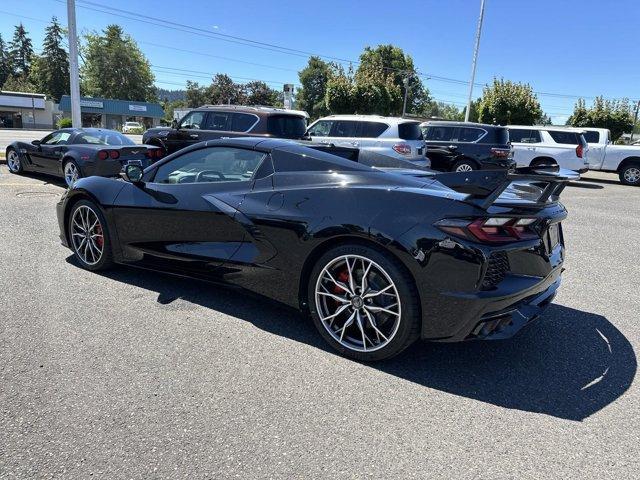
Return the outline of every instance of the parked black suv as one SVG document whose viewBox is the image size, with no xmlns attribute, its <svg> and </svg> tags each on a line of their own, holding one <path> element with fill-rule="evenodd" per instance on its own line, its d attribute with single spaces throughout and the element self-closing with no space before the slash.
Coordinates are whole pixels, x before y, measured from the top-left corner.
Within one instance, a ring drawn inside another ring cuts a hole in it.
<svg viewBox="0 0 640 480">
<path fill-rule="evenodd" d="M 164 148 L 167 153 L 171 153 L 198 142 L 222 138 L 250 136 L 255 137 L 271 137 L 291 139 L 303 139 L 306 135 L 307 120 L 308 116 L 305 112 L 258 106 L 206 105 L 192 110 L 178 122 L 174 122 L 171 128 L 155 128 L 147 130 L 143 136 L 143 143 Z"/>
<path fill-rule="evenodd" d="M 464 172 L 481 169 L 508 169 L 515 168 L 512 148 L 509 142 L 508 128 L 501 126 L 463 122 L 430 121 L 422 124 L 426 147 L 426 155 L 431 161 L 431 168 L 435 170 Z"/>
</svg>

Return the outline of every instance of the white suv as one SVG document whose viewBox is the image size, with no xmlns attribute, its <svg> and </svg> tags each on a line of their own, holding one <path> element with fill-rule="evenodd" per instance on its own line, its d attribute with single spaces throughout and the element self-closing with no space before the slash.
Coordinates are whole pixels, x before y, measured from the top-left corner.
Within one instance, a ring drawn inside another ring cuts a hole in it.
<svg viewBox="0 0 640 480">
<path fill-rule="evenodd" d="M 143 126 L 138 122 L 132 121 L 128 121 L 126 122 L 125 122 L 122 128 L 122 132 L 125 133 L 129 133 L 132 131 L 143 130 Z"/>
<path fill-rule="evenodd" d="M 339 146 L 357 148 L 363 153 L 370 152 L 409 161 L 421 166 L 428 166 L 429 162 L 425 155 L 425 144 L 420 127 L 420 122 L 397 117 L 388 117 L 372 115 L 333 115 L 321 118 L 309 126 L 307 133 L 313 142 L 320 143 L 329 143 Z"/>
<path fill-rule="evenodd" d="M 581 129 L 565 127 L 543 126 L 524 126 L 508 125 L 509 139 L 514 149 L 514 159 L 518 166 L 532 166 L 544 164 L 556 164 L 563 168 L 573 170 L 582 173 L 589 169 L 587 154 L 589 148 Z"/>
</svg>

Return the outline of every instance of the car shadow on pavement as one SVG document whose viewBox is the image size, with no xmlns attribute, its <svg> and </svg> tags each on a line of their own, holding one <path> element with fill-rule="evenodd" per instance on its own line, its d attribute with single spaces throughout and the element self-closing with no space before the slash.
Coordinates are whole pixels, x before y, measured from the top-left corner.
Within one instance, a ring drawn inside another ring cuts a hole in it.
<svg viewBox="0 0 640 480">
<path fill-rule="evenodd" d="M 371 363 L 367 366 L 423 386 L 502 407 L 543 414 L 579 422 L 615 401 L 630 387 L 637 371 L 637 360 L 631 344 L 621 332 L 604 316 L 559 305 L 552 304 L 542 317 L 510 340 L 460 343 L 455 344 L 418 342 L 397 357 L 383 362 Z M 333 355 L 334 351 L 323 341 L 310 320 L 293 309 L 248 292 L 126 267 L 119 267 L 100 274 L 113 280 L 137 286 L 158 293 L 157 302 L 164 305 L 179 299 L 248 321 L 262 330 L 313 346 Z M 76 266 L 72 256 L 66 260 Z"/>
<path fill-rule="evenodd" d="M 14 175 L 14 178 L 18 179 L 21 177 L 25 177 L 43 182 L 46 185 L 51 185 L 61 187 L 65 189 L 68 188 L 63 178 L 55 177 L 57 176 L 50 175 L 34 172 L 24 172 L 18 175 Z M 38 184 L 33 184 L 33 186 L 38 186 Z"/>
<path fill-rule="evenodd" d="M 587 189 L 603 189 L 606 188 L 602 185 L 592 183 L 576 182 L 569 182 L 568 187 L 582 188 Z"/>
</svg>

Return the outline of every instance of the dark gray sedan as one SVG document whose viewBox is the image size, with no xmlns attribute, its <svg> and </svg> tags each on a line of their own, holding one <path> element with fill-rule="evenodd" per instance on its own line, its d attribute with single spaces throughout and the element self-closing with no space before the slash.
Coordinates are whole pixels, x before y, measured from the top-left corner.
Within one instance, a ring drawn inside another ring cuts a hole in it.
<svg viewBox="0 0 640 480">
<path fill-rule="evenodd" d="M 137 145 L 130 139 L 119 132 L 105 129 L 90 128 L 78 129 L 68 128 L 54 131 L 42 139 L 29 142 L 16 141 L 9 145 L 6 151 L 7 165 L 12 173 L 19 174 L 25 171 L 39 172 L 63 177 L 68 186 L 80 178 L 94 175 L 110 177 L 117 176 L 125 165 L 131 162 L 135 162 L 144 168 L 163 156 L 164 150 L 158 147 L 146 145 Z"/>
</svg>

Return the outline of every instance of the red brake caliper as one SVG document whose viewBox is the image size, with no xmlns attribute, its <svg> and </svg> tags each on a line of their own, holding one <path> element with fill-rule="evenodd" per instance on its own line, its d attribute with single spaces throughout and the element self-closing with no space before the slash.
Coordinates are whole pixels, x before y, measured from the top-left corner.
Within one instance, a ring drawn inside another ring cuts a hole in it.
<svg viewBox="0 0 640 480">
<path fill-rule="evenodd" d="M 342 270 L 337 277 L 337 281 L 338 281 L 344 284 L 347 284 L 349 277 L 349 275 L 347 269 Z M 344 289 L 336 285 L 334 285 L 333 289 L 333 293 L 337 295 L 340 294 L 345 293 Z"/>
<path fill-rule="evenodd" d="M 96 225 L 95 230 L 94 230 L 97 236 L 95 240 L 99 247 L 102 248 L 104 243 L 104 241 L 102 229 L 100 224 Z"/>
</svg>

